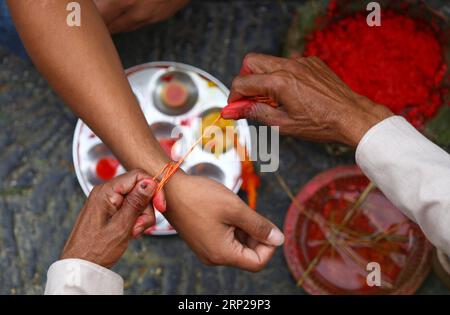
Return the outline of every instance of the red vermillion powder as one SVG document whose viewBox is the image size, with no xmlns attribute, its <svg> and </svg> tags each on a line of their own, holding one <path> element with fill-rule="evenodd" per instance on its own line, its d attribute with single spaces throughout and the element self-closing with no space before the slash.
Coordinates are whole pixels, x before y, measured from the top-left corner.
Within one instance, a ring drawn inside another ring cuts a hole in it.
<svg viewBox="0 0 450 315">
<path fill-rule="evenodd" d="M 118 160 L 112 157 L 106 157 L 99 160 L 96 166 L 96 173 L 99 178 L 103 180 L 107 181 L 113 178 L 116 174 L 119 164 Z"/>
<path fill-rule="evenodd" d="M 432 29 L 422 21 L 390 11 L 382 13 L 381 26 L 377 27 L 368 27 L 366 20 L 366 15 L 358 14 L 345 18 L 311 34 L 305 49 L 305 56 L 316 56 L 320 58 L 351 88 L 358 93 L 366 96 L 377 103 L 388 106 L 396 114 L 403 115 L 415 126 L 419 128 L 430 118 L 435 114 L 442 103 L 443 89 L 438 88 L 447 69 L 443 59 L 443 50 Z"/>
</svg>

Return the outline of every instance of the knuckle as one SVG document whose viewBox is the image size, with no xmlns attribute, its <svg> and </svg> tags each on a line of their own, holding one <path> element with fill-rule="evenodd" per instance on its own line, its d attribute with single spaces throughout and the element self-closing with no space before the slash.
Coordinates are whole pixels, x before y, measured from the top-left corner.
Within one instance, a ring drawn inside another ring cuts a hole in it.
<svg viewBox="0 0 450 315">
<path fill-rule="evenodd" d="M 240 85 L 241 79 L 240 77 L 235 77 L 232 81 L 232 85 L 231 83 L 232 89 L 235 89 Z"/>
<path fill-rule="evenodd" d="M 238 92 L 238 93 L 242 92 L 242 78 L 240 77 L 235 77 L 232 82 L 231 89 L 231 91 Z"/>
<path fill-rule="evenodd" d="M 291 73 L 284 70 L 279 70 L 274 73 L 275 75 L 270 83 L 276 91 L 284 88 L 290 83 L 290 80 L 292 80 L 294 76 Z"/>
<path fill-rule="evenodd" d="M 251 53 L 247 53 L 244 58 L 244 63 L 247 64 L 253 60 L 254 59 L 258 57 L 259 55 L 258 53 L 250 52 Z"/>
<path fill-rule="evenodd" d="M 224 258 L 222 254 L 217 252 L 214 252 L 210 254 L 208 258 L 209 262 L 213 265 L 219 265 L 223 264 L 224 260 Z"/>
<path fill-rule="evenodd" d="M 147 171 L 146 173 L 143 169 L 139 168 L 137 168 L 131 171 L 131 173 L 132 175 L 137 176 L 148 176 Z"/>
<path fill-rule="evenodd" d="M 294 69 L 299 66 L 298 65 L 299 62 L 295 59 L 289 59 L 285 60 L 285 67 L 288 69 Z"/>
<path fill-rule="evenodd" d="M 305 64 L 307 63 L 309 58 L 313 58 L 311 57 L 299 57 L 295 59 L 296 62 L 300 64 Z"/>
<path fill-rule="evenodd" d="M 272 229 L 271 225 L 266 222 L 261 218 L 254 223 L 254 226 L 255 234 L 264 239 L 267 238 Z"/>
<path fill-rule="evenodd" d="M 146 202 L 147 204 L 146 196 L 145 196 L 142 194 L 137 192 L 133 192 L 129 194 L 128 194 L 126 198 L 127 202 L 132 208 L 137 209 L 141 209 L 146 207 L 147 206 Z"/>
<path fill-rule="evenodd" d="M 259 272 L 264 268 L 264 264 L 258 263 L 248 268 L 248 271 L 251 272 L 255 273 Z"/>
<path fill-rule="evenodd" d="M 239 219 L 242 211 L 242 204 L 238 201 L 234 200 L 230 200 L 228 213 L 231 218 L 235 218 Z"/>
</svg>

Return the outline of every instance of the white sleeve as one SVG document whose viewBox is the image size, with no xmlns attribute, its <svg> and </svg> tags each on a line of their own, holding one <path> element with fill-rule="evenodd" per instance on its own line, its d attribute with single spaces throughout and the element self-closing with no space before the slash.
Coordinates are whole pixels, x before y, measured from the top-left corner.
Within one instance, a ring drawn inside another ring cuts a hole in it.
<svg viewBox="0 0 450 315">
<path fill-rule="evenodd" d="M 427 238 L 437 247 L 450 255 L 450 155 L 427 139 L 403 118 L 399 116 L 394 116 L 384 120 L 373 127 L 364 135 L 356 150 L 356 159 L 357 163 L 366 176 L 370 178 L 392 203 L 420 226 Z"/>
<path fill-rule="evenodd" d="M 123 294 L 123 279 L 117 274 L 110 270 L 96 264 L 80 259 L 65 259 L 53 263 L 49 269 L 47 275 L 47 282 L 44 295 L 119 295 Z"/>
</svg>

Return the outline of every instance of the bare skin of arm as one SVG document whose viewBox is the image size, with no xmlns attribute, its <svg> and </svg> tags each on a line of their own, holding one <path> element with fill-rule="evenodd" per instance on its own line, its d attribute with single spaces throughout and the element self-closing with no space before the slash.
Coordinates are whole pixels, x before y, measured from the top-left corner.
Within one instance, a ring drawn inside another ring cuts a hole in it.
<svg viewBox="0 0 450 315">
<path fill-rule="evenodd" d="M 152 135 L 125 76 L 116 50 L 105 26 L 98 14 L 94 4 L 90 1 L 80 1 L 82 12 L 82 27 L 67 27 L 66 18 L 69 13 L 66 9 L 68 1 L 37 1 L 21 0 L 7 2 L 21 37 L 34 63 L 53 87 L 76 114 L 88 124 L 92 129 L 107 145 L 127 168 L 134 168 L 138 165 L 145 165 L 150 174 L 156 173 L 168 160 Z M 153 211 L 149 207 L 135 224 L 134 235 L 137 237 L 155 221 Z M 162 194 L 158 194 L 154 203 L 157 209 L 162 209 L 164 205 Z M 136 148 L 143 148 L 149 154 L 140 154 Z"/>
<path fill-rule="evenodd" d="M 126 78 L 116 50 L 106 27 L 99 15 L 95 6 L 91 1 L 80 1 L 82 13 L 81 22 L 83 27 L 67 27 L 66 20 L 68 13 L 66 6 L 69 1 L 35 1 L 22 0 L 18 1 L 9 1 L 9 6 L 22 39 L 34 63 L 56 91 L 77 115 L 91 127 L 127 168 L 145 164 L 151 175 L 155 174 L 168 160 L 158 144 L 157 140 L 153 137 Z M 143 148 L 149 154 L 142 154 L 138 148 Z M 32 19 L 31 14 L 41 17 Z"/>
<path fill-rule="evenodd" d="M 127 169 L 141 168 L 151 175 L 157 173 L 168 160 L 157 141 L 152 134 L 128 83 L 118 56 L 107 29 L 93 2 L 88 0 L 79 0 L 81 7 L 81 27 L 69 27 L 66 22 L 67 14 L 66 8 L 68 0 L 9 0 L 8 4 L 20 35 L 34 63 L 68 105 L 103 141 Z M 180 171 L 168 183 L 164 189 L 168 208 L 166 217 L 203 262 L 213 265 L 229 265 L 252 271 L 260 270 L 267 264 L 274 252 L 275 247 L 283 243 L 284 238 L 281 232 L 270 222 L 246 206 L 244 202 L 223 186 L 209 179 L 187 175 Z M 238 231 L 243 231 L 248 237 L 238 237 Z M 160 197 L 154 196 L 154 205 Z"/>
</svg>

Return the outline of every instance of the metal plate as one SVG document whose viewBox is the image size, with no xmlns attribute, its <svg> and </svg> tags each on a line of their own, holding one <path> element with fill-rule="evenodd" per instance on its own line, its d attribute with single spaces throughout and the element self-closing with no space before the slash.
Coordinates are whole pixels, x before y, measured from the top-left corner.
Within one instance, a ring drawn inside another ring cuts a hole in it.
<svg viewBox="0 0 450 315">
<path fill-rule="evenodd" d="M 191 143 L 197 139 L 200 133 L 200 125 L 199 118 L 213 108 L 223 108 L 227 103 L 229 91 L 221 82 L 206 72 L 195 67 L 179 63 L 169 62 L 152 62 L 129 68 L 126 72 L 129 81 L 147 121 L 157 138 L 164 138 L 169 134 L 172 126 L 178 126 L 183 133 L 182 139 L 175 143 L 173 151 L 176 155 L 182 155 L 185 147 L 180 141 L 187 141 Z M 192 175 L 207 176 L 222 183 L 236 194 L 242 184 L 241 175 L 241 165 L 236 150 L 233 148 L 218 156 L 205 151 L 198 144 L 180 168 Z M 94 185 L 104 182 L 96 173 L 97 162 L 103 157 L 113 157 L 111 152 L 83 121 L 79 120 L 76 125 L 73 142 L 73 160 L 77 178 L 84 193 L 88 196 Z M 164 108 L 164 102 L 160 101 L 157 97 L 161 92 L 166 81 L 162 78 L 176 73 L 174 77 L 187 86 L 188 95 L 186 103 L 182 108 Z M 151 235 L 166 235 L 177 234 L 162 214 L 156 211 L 156 223 L 152 228 Z M 250 132 L 246 120 L 238 120 L 236 124 L 239 142 L 251 150 Z M 120 164 L 117 169 L 116 176 L 126 171 Z"/>
</svg>

